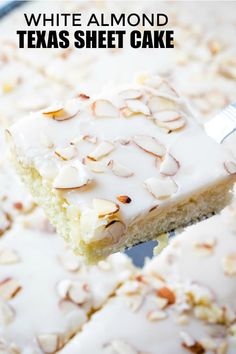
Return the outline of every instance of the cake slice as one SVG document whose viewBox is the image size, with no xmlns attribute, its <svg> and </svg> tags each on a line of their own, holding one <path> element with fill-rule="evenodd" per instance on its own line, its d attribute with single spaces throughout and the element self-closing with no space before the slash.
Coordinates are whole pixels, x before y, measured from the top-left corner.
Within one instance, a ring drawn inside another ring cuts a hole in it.
<svg viewBox="0 0 236 354">
<path fill-rule="evenodd" d="M 190 227 L 171 243 L 160 255 L 149 262 L 140 273 L 125 283 L 100 311 L 94 314 L 90 320 L 83 328 L 59 353 L 64 354 L 91 353 L 102 354 L 195 354 L 230 354 L 236 352 L 236 301 L 235 297 L 236 285 L 236 248 L 235 217 L 231 220 L 234 225 L 233 232 L 222 216 L 217 215 L 196 225 Z"/>
<path fill-rule="evenodd" d="M 74 250 L 86 257 L 89 262 L 94 262 L 122 249 L 153 239 L 161 234 L 190 224 L 219 211 L 229 202 L 230 196 L 229 192 L 235 179 L 236 165 L 231 156 L 219 145 L 206 135 L 202 127 L 195 121 L 184 102 L 167 82 L 157 77 L 145 77 L 141 83 L 133 84 L 91 98 L 82 92 L 78 97 L 63 104 L 59 103 L 30 115 L 17 123 L 8 131 L 17 170 L 30 189 L 37 203 L 44 207 L 52 223 L 56 226 L 58 233 L 71 243 Z"/>
</svg>

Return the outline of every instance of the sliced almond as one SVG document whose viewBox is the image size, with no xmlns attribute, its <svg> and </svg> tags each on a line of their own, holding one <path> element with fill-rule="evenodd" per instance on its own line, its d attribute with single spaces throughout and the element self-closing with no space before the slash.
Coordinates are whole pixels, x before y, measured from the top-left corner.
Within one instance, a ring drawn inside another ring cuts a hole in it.
<svg viewBox="0 0 236 354">
<path fill-rule="evenodd" d="M 163 287 L 157 290 L 157 292 L 158 297 L 160 297 L 166 299 L 168 301 L 168 305 L 171 305 L 175 303 L 176 299 L 176 297 L 173 291 L 167 287 Z"/>
<path fill-rule="evenodd" d="M 60 338 L 58 334 L 54 333 L 49 333 L 47 334 L 41 334 L 37 336 L 37 340 L 40 347 L 42 349 L 44 353 L 48 354 L 55 353 L 58 349 L 59 351 L 60 343 Z"/>
<path fill-rule="evenodd" d="M 108 224 L 107 224 L 105 228 L 106 236 L 107 237 L 114 243 L 118 242 L 121 237 L 122 237 L 126 230 L 126 227 L 124 223 L 119 220 L 113 220 Z"/>
<path fill-rule="evenodd" d="M 95 101 L 92 103 L 92 109 L 94 116 L 103 118 L 114 117 L 114 118 L 119 117 L 119 112 L 117 108 L 109 101 L 104 99 L 100 99 Z"/>
<path fill-rule="evenodd" d="M 0 264 L 3 265 L 8 264 L 12 264 L 16 263 L 20 261 L 20 257 L 19 256 L 16 252 L 16 251 L 9 249 L 3 249 L 5 250 L 0 250 Z"/>
<path fill-rule="evenodd" d="M 15 297 L 17 293 L 21 290 L 21 287 L 17 280 L 16 280 L 12 278 L 6 278 L 0 282 L 0 297 L 1 297 L 6 300 L 9 300 Z"/>
<path fill-rule="evenodd" d="M 114 150 L 115 146 L 114 144 L 108 141 L 103 141 L 87 156 L 88 158 L 94 161 L 96 161 L 109 154 Z"/>
<path fill-rule="evenodd" d="M 81 94 L 78 94 L 78 98 L 83 99 L 81 100 L 86 100 L 90 99 L 90 96 L 87 95 L 83 93 L 79 93 Z"/>
<path fill-rule="evenodd" d="M 81 167 L 79 171 L 75 166 L 63 166 L 59 172 L 53 183 L 53 188 L 60 190 L 67 190 L 80 188 L 86 185 L 90 182 L 90 179 L 87 173 Z"/>
<path fill-rule="evenodd" d="M 112 171 L 116 176 L 123 177 L 130 177 L 134 174 L 132 170 L 129 168 L 118 162 L 114 160 L 110 160 L 108 164 L 108 167 L 110 167 Z"/>
<path fill-rule="evenodd" d="M 160 173 L 165 176 L 175 176 L 178 171 L 180 167 L 180 164 L 171 154 L 167 153 L 162 161 L 160 165 Z"/>
<path fill-rule="evenodd" d="M 236 174 L 236 163 L 232 161 L 226 161 L 224 164 L 224 166 L 226 170 L 230 175 L 232 174 Z"/>
<path fill-rule="evenodd" d="M 166 151 L 165 147 L 160 143 L 159 143 L 155 137 L 144 135 L 138 135 L 133 138 L 134 143 L 143 150 L 155 156 L 160 157 L 164 156 L 164 155 Z"/>
<path fill-rule="evenodd" d="M 9 214 L 4 212 L 5 211 L 0 210 L 0 236 L 4 234 L 4 232 L 10 229 L 12 222 L 12 220 Z"/>
<path fill-rule="evenodd" d="M 229 255 L 224 257 L 222 260 L 222 264 L 225 275 L 230 276 L 236 276 L 236 253 L 233 253 Z"/>
<path fill-rule="evenodd" d="M 131 201 L 131 198 L 126 195 L 120 195 L 122 196 L 118 196 L 117 199 L 118 200 L 122 203 L 124 204 L 128 204 L 131 203 L 132 199 Z"/>
<path fill-rule="evenodd" d="M 11 306 L 6 302 L 2 300 L 0 300 L 0 323 L 5 324 L 3 325 L 7 325 L 11 323 L 12 323 L 15 317 L 15 312 Z M 1 353 L 1 349 L 0 351 Z"/>
<path fill-rule="evenodd" d="M 169 131 L 176 131 L 182 129 L 186 124 L 186 119 L 182 117 L 182 118 L 172 121 L 164 122 L 158 121 L 160 120 L 155 119 L 155 123 L 160 127 L 165 129 Z"/>
<path fill-rule="evenodd" d="M 93 199 L 93 206 L 99 218 L 102 218 L 106 216 L 112 215 L 118 212 L 119 210 L 119 205 L 111 201 L 102 199 Z"/>
<path fill-rule="evenodd" d="M 150 193 L 157 199 L 164 199 L 169 197 L 175 193 L 177 192 L 178 188 L 176 183 L 170 177 L 160 178 L 153 177 L 148 179 L 144 182 L 145 186 Z"/>
<path fill-rule="evenodd" d="M 56 103 L 52 105 L 44 109 L 43 109 L 42 113 L 45 115 L 49 116 L 53 116 L 64 110 L 64 105 L 63 105 L 59 103 Z"/>
<path fill-rule="evenodd" d="M 134 113 L 140 113 L 146 115 L 150 115 L 150 110 L 148 106 L 146 104 L 139 100 L 133 99 L 135 100 L 128 100 L 126 101 L 126 105 L 129 110 Z"/>
<path fill-rule="evenodd" d="M 149 321 L 157 321 L 162 320 L 166 318 L 167 318 L 167 313 L 164 311 L 158 310 L 154 310 L 149 312 L 148 311 L 147 318 Z"/>
<path fill-rule="evenodd" d="M 78 99 L 72 99 L 68 101 L 67 101 L 65 105 L 63 106 L 59 104 L 59 105 L 49 107 L 48 109 L 42 111 L 43 115 L 58 121 L 62 121 L 70 119 L 74 117 L 79 111 L 81 103 L 80 102 Z"/>
<path fill-rule="evenodd" d="M 158 112 L 153 115 L 155 119 L 161 122 L 168 122 L 177 120 L 181 118 L 182 118 L 182 114 L 178 111 L 174 110 L 166 110 Z"/>
<path fill-rule="evenodd" d="M 106 171 L 107 169 L 107 162 L 106 164 L 103 160 L 99 161 L 94 161 L 88 158 L 85 158 L 84 160 L 84 164 L 92 171 L 98 173 L 102 173 Z"/>
<path fill-rule="evenodd" d="M 97 137 L 90 135 L 84 135 L 83 138 L 83 140 L 93 144 L 96 144 L 98 139 L 97 138 Z"/>
<path fill-rule="evenodd" d="M 141 91 L 137 89 L 126 89 L 128 90 L 121 91 L 119 94 L 122 98 L 127 99 L 136 99 L 141 97 L 142 95 L 142 91 Z"/>
<path fill-rule="evenodd" d="M 160 96 L 151 96 L 148 101 L 148 106 L 152 114 L 154 114 L 157 112 L 165 110 L 171 110 L 176 108 L 176 104 L 174 100 Z"/>
<path fill-rule="evenodd" d="M 208 256 L 212 254 L 217 243 L 217 240 L 214 238 L 210 239 L 207 239 L 202 242 L 199 241 L 194 244 L 194 247 L 198 254 L 200 254 L 202 256 Z"/>
<path fill-rule="evenodd" d="M 66 299 L 68 294 L 69 289 L 72 283 L 72 280 L 68 279 L 65 279 L 61 280 L 57 283 L 56 288 L 58 294 L 62 299 Z"/>
<path fill-rule="evenodd" d="M 65 161 L 73 159 L 77 154 L 77 148 L 75 146 L 71 145 L 70 146 L 63 148 L 58 148 L 55 150 L 55 154 L 61 159 Z"/>
<path fill-rule="evenodd" d="M 195 340 L 194 344 L 190 345 L 186 344 L 187 343 L 182 343 L 182 346 L 190 352 L 194 354 L 202 354 L 206 353 L 206 352 L 204 348 L 200 342 L 196 342 Z"/>
</svg>

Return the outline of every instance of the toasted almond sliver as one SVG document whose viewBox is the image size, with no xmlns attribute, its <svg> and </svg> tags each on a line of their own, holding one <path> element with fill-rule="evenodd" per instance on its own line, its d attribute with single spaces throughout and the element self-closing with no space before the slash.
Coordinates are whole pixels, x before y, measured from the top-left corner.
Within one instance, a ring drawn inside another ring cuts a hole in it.
<svg viewBox="0 0 236 354">
<path fill-rule="evenodd" d="M 159 121 L 162 122 L 168 122 L 177 120 L 181 118 L 182 116 L 180 112 L 175 110 L 163 110 L 165 111 L 161 111 L 154 114 L 154 118 Z"/>
<path fill-rule="evenodd" d="M 178 188 L 176 183 L 170 177 L 160 178 L 153 177 L 148 179 L 144 182 L 145 186 L 150 193 L 157 199 L 164 199 L 169 197 L 173 194 L 177 192 Z"/>
<path fill-rule="evenodd" d="M 59 173 L 55 179 L 53 185 L 54 189 L 64 190 L 75 189 L 80 188 L 86 185 L 90 182 L 90 179 L 87 174 L 86 171 L 82 171 L 82 167 L 80 171 L 75 167 L 73 166 L 63 166 Z"/>
<path fill-rule="evenodd" d="M 0 264 L 11 264 L 16 263 L 20 261 L 20 257 L 19 256 L 16 252 L 16 251 L 9 249 L 3 249 L 5 250 L 0 250 Z"/>
<path fill-rule="evenodd" d="M 96 161 L 109 154 L 114 150 L 115 146 L 114 144 L 108 141 L 103 141 L 87 156 L 88 158 L 94 161 Z"/>
<path fill-rule="evenodd" d="M 91 108 L 92 106 L 92 110 L 95 117 L 99 117 L 103 118 L 114 117 L 114 118 L 119 117 L 119 112 L 117 108 L 109 101 L 104 99 L 100 99 L 93 102 Z"/>
<path fill-rule="evenodd" d="M 0 282 L 0 297 L 1 297 L 6 300 L 10 300 L 10 299 L 14 298 L 21 289 L 21 287 L 17 280 L 16 280 L 12 278 L 7 278 Z"/>
<path fill-rule="evenodd" d="M 83 138 L 83 140 L 89 142 L 93 144 L 96 144 L 97 142 L 97 137 L 89 135 L 84 135 Z"/>
<path fill-rule="evenodd" d="M 128 204 L 131 203 L 132 199 L 131 201 L 131 198 L 125 195 L 120 195 L 122 196 L 118 196 L 117 199 L 118 200 L 122 203 L 124 204 Z"/>
<path fill-rule="evenodd" d="M 160 173 L 165 176 L 175 176 L 178 171 L 180 167 L 180 164 L 171 154 L 167 153 L 164 158 L 160 165 Z"/>
<path fill-rule="evenodd" d="M 143 135 L 138 135 L 133 138 L 134 143 L 143 150 L 155 156 L 160 157 L 164 156 L 164 155 L 166 151 L 165 147 L 160 143 L 159 143 L 155 137 Z"/>
<path fill-rule="evenodd" d="M 167 287 L 163 287 L 157 290 L 157 295 L 162 298 L 166 299 L 168 301 L 168 305 L 171 305 L 175 303 L 176 299 L 176 297 L 173 291 Z"/>
<path fill-rule="evenodd" d="M 81 305 L 85 303 L 89 298 L 89 293 L 87 290 L 87 285 L 83 283 L 75 282 L 73 282 L 70 286 L 68 290 L 68 298 L 73 302 L 79 305 Z"/>
<path fill-rule="evenodd" d="M 149 107 L 146 104 L 139 100 L 135 99 L 133 100 L 127 100 L 126 103 L 127 107 L 131 112 L 136 113 L 140 113 L 145 115 L 149 115 L 150 113 Z"/>
<path fill-rule="evenodd" d="M 150 109 L 152 114 L 154 114 L 157 112 L 165 110 L 169 110 L 176 109 L 176 105 L 175 101 L 165 97 L 162 97 L 161 95 L 159 96 L 151 96 L 148 101 L 148 106 Z"/>
<path fill-rule="evenodd" d="M 43 351 L 44 353 L 49 354 L 54 353 L 59 349 L 59 345 L 60 339 L 58 334 L 54 333 L 50 333 L 46 334 L 41 334 L 37 336 L 37 340 L 40 347 Z"/>
<path fill-rule="evenodd" d="M 118 212 L 119 210 L 119 205 L 111 201 L 102 199 L 93 199 L 93 206 L 99 218 L 106 217 L 104 216 L 112 215 Z"/>
<path fill-rule="evenodd" d="M 65 161 L 73 159 L 77 154 L 77 148 L 75 146 L 71 145 L 70 146 L 63 148 L 58 148 L 55 150 L 55 154 L 61 159 Z"/>
<path fill-rule="evenodd" d="M 110 160 L 108 164 L 108 167 L 110 167 L 112 171 L 116 176 L 125 177 L 130 177 L 134 174 L 132 170 L 129 168 L 118 162 L 114 160 Z"/>
<path fill-rule="evenodd" d="M 236 174 L 236 163 L 232 161 L 226 161 L 225 163 L 224 161 L 224 166 L 226 170 L 230 175 L 232 174 Z"/>
<path fill-rule="evenodd" d="M 155 118 L 155 122 L 159 127 L 167 129 L 169 131 L 174 131 L 182 129 L 186 124 L 186 122 L 185 118 L 182 117 L 182 118 L 175 120 L 166 122 L 162 122 L 156 119 Z"/>
<path fill-rule="evenodd" d="M 142 95 L 142 91 L 141 91 L 137 89 L 128 89 L 126 90 L 125 90 L 119 93 L 120 96 L 125 99 L 136 99 L 141 97 Z"/>
<path fill-rule="evenodd" d="M 62 111 L 64 110 L 64 105 L 63 105 L 59 103 L 56 103 L 52 105 L 44 109 L 43 109 L 42 113 L 45 115 L 52 116 L 55 114 L 57 114 Z"/>
</svg>

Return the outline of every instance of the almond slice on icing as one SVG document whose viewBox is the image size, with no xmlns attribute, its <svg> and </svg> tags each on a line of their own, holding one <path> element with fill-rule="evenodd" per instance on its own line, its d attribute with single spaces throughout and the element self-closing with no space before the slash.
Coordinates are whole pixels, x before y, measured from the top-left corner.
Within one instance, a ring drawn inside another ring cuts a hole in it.
<svg viewBox="0 0 236 354">
<path fill-rule="evenodd" d="M 119 210 L 119 205 L 111 201 L 102 199 L 93 199 L 93 206 L 95 210 L 100 218 L 107 216 L 112 215 L 118 212 Z"/>
<path fill-rule="evenodd" d="M 150 193 L 157 199 L 164 199 L 169 197 L 173 194 L 177 192 L 178 188 L 176 184 L 173 180 L 173 179 L 169 177 L 161 178 L 152 177 L 152 178 L 147 179 L 144 183 L 145 186 Z"/>
<path fill-rule="evenodd" d="M 85 170 L 84 172 L 82 166 L 79 171 L 76 167 L 72 166 L 63 166 L 59 172 L 53 183 L 53 188 L 61 190 L 74 189 L 80 188 L 86 185 L 90 182 L 90 179 L 87 174 Z"/>
<path fill-rule="evenodd" d="M 21 287 L 17 280 L 16 280 L 12 278 L 7 278 L 0 282 L 0 297 L 1 297 L 6 300 L 9 300 L 15 297 L 17 293 L 21 290 Z"/>
<path fill-rule="evenodd" d="M 70 145 L 70 146 L 63 148 L 58 148 L 55 150 L 55 154 L 61 159 L 65 161 L 73 159 L 77 154 L 77 149 L 74 145 Z"/>
<path fill-rule="evenodd" d="M 15 317 L 15 312 L 13 308 L 6 302 L 1 299 L 0 300 L 0 322 L 3 322 L 4 326 L 5 325 L 11 324 Z"/>
<path fill-rule="evenodd" d="M 58 121 L 62 121 L 73 118 L 79 111 L 80 107 L 80 101 L 77 99 L 72 99 L 68 101 L 67 101 L 64 106 L 60 105 L 60 104 L 53 106 L 50 107 L 42 111 L 43 115 Z"/>
<path fill-rule="evenodd" d="M 48 116 L 52 116 L 64 110 L 64 106 L 63 105 L 59 103 L 56 103 L 46 108 L 42 111 L 43 114 Z"/>
<path fill-rule="evenodd" d="M 12 264 L 16 263 L 20 261 L 20 257 L 19 256 L 16 252 L 16 251 L 10 249 L 6 249 L 4 250 L 0 250 L 0 264 Z"/>
<path fill-rule="evenodd" d="M 226 170 L 230 175 L 232 174 L 236 174 L 236 163 L 232 161 L 226 161 L 225 163 L 224 161 L 224 166 Z"/>
<path fill-rule="evenodd" d="M 119 94 L 122 98 L 127 99 L 137 99 L 141 97 L 142 95 L 142 91 L 137 89 L 127 89 L 125 90 L 120 92 Z"/>
<path fill-rule="evenodd" d="M 155 156 L 160 157 L 164 156 L 164 155 L 166 151 L 165 147 L 160 143 L 159 143 L 155 137 L 143 135 L 138 135 L 133 138 L 134 143 L 139 147 L 148 153 L 149 153 Z"/>
<path fill-rule="evenodd" d="M 115 146 L 114 144 L 108 141 L 103 141 L 87 156 L 88 158 L 94 161 L 96 161 L 109 154 L 114 150 Z"/>
<path fill-rule="evenodd" d="M 46 334 L 41 334 L 37 336 L 37 340 L 40 347 L 43 351 L 44 353 L 49 354 L 54 353 L 59 349 L 60 345 L 60 339 L 58 334 L 54 333 L 50 333 Z"/>
<path fill-rule="evenodd" d="M 94 116 L 99 117 L 109 118 L 110 117 L 119 117 L 119 112 L 117 108 L 109 101 L 104 99 L 98 99 L 92 103 L 92 109 Z"/>
<path fill-rule="evenodd" d="M 154 114 L 157 112 L 165 110 L 171 110 L 176 108 L 176 103 L 172 100 L 171 99 L 160 96 L 151 96 L 148 101 L 148 106 L 152 114 Z"/>
<path fill-rule="evenodd" d="M 132 170 L 131 169 L 116 161 L 112 160 L 110 160 L 108 164 L 108 167 L 110 167 L 112 171 L 116 176 L 125 177 L 129 177 L 133 175 L 134 174 Z"/>
<path fill-rule="evenodd" d="M 106 171 L 107 169 L 107 161 L 106 164 L 103 160 L 99 161 L 94 161 L 88 158 L 85 158 L 83 161 L 86 166 L 92 171 L 98 173 L 102 173 Z"/>
<path fill-rule="evenodd" d="M 159 289 L 158 288 L 157 293 L 158 297 L 166 299 L 168 301 L 168 305 L 171 305 L 175 303 L 176 299 L 175 293 L 170 289 L 167 287 L 163 287 Z"/>
<path fill-rule="evenodd" d="M 166 122 L 162 122 L 156 119 L 155 118 L 155 122 L 159 127 L 167 129 L 169 131 L 174 131 L 182 129 L 186 124 L 186 119 L 184 117 L 180 117 L 182 118 L 175 120 Z"/>
<path fill-rule="evenodd" d="M 154 114 L 154 118 L 159 121 L 162 122 L 168 122 L 177 120 L 181 118 L 182 116 L 182 115 L 179 111 L 173 110 L 163 110 L 165 111 L 161 111 Z"/>
<path fill-rule="evenodd" d="M 230 276 L 235 276 L 236 274 L 236 253 L 233 253 L 229 255 L 224 257 L 222 260 L 222 264 L 225 275 Z"/>
<path fill-rule="evenodd" d="M 167 153 L 162 161 L 160 165 L 160 173 L 165 176 L 175 176 L 178 171 L 180 167 L 180 165 L 179 163 L 171 154 Z"/>
<path fill-rule="evenodd" d="M 87 284 L 83 283 L 79 283 L 73 282 L 70 286 L 68 290 L 68 298 L 73 302 L 79 305 L 81 305 L 85 303 L 86 301 L 90 299 L 90 293 L 89 295 Z"/>
<path fill-rule="evenodd" d="M 131 201 L 131 198 L 126 195 L 121 195 L 117 197 L 117 200 L 124 204 L 128 204 L 131 203 L 132 199 Z"/>
<path fill-rule="evenodd" d="M 135 99 L 133 100 L 128 100 L 126 101 L 126 105 L 129 110 L 134 113 L 140 113 L 145 115 L 149 115 L 150 114 L 150 110 L 148 106 L 140 100 Z"/>
</svg>

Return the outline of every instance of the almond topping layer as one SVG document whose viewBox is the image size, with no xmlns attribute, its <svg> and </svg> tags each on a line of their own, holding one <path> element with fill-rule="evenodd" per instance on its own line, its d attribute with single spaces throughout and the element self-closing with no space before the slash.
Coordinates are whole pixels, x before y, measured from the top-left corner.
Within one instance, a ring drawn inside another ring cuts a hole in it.
<svg viewBox="0 0 236 354">
<path fill-rule="evenodd" d="M 102 218 L 106 216 L 112 215 L 118 212 L 119 210 L 119 205 L 111 201 L 102 199 L 93 199 L 93 206 L 99 218 Z"/>
<path fill-rule="evenodd" d="M 132 170 L 127 167 L 116 161 L 112 160 L 110 160 L 108 164 L 108 167 L 110 167 L 112 171 L 116 176 L 125 177 L 130 177 L 134 174 Z"/>
<path fill-rule="evenodd" d="M 125 195 L 120 195 L 122 196 L 118 196 L 117 199 L 118 200 L 122 203 L 124 204 L 128 204 L 131 203 L 132 199 L 131 201 L 131 198 Z"/>
<path fill-rule="evenodd" d="M 96 161 L 111 153 L 115 148 L 115 145 L 112 143 L 108 141 L 104 141 L 99 144 L 98 145 L 87 157 L 92 160 L 95 161 Z"/>
<path fill-rule="evenodd" d="M 86 172 L 86 170 L 85 172 L 81 166 L 80 169 L 79 169 L 73 166 L 66 166 L 62 167 L 54 181 L 53 186 L 56 189 L 63 190 L 80 188 L 86 185 L 90 182 L 90 180 Z"/>
<path fill-rule="evenodd" d="M 101 99 L 94 101 L 92 104 L 92 110 L 95 117 L 105 118 L 114 117 L 114 118 L 119 117 L 119 112 L 117 108 L 109 101 L 105 99 Z"/>
<path fill-rule="evenodd" d="M 178 188 L 176 183 L 169 177 L 161 178 L 152 177 L 152 178 L 147 179 L 144 183 L 145 186 L 150 193 L 157 199 L 164 199 L 169 197 L 173 194 L 177 192 Z"/>
<path fill-rule="evenodd" d="M 180 164 L 171 154 L 167 153 L 162 161 L 160 165 L 160 173 L 165 176 L 175 176 L 178 171 L 180 167 Z"/>
<path fill-rule="evenodd" d="M 138 135 L 133 138 L 134 143 L 143 150 L 155 156 L 160 157 L 164 156 L 164 155 L 166 151 L 165 147 L 160 143 L 159 143 L 155 137 L 143 135 Z"/>
</svg>

